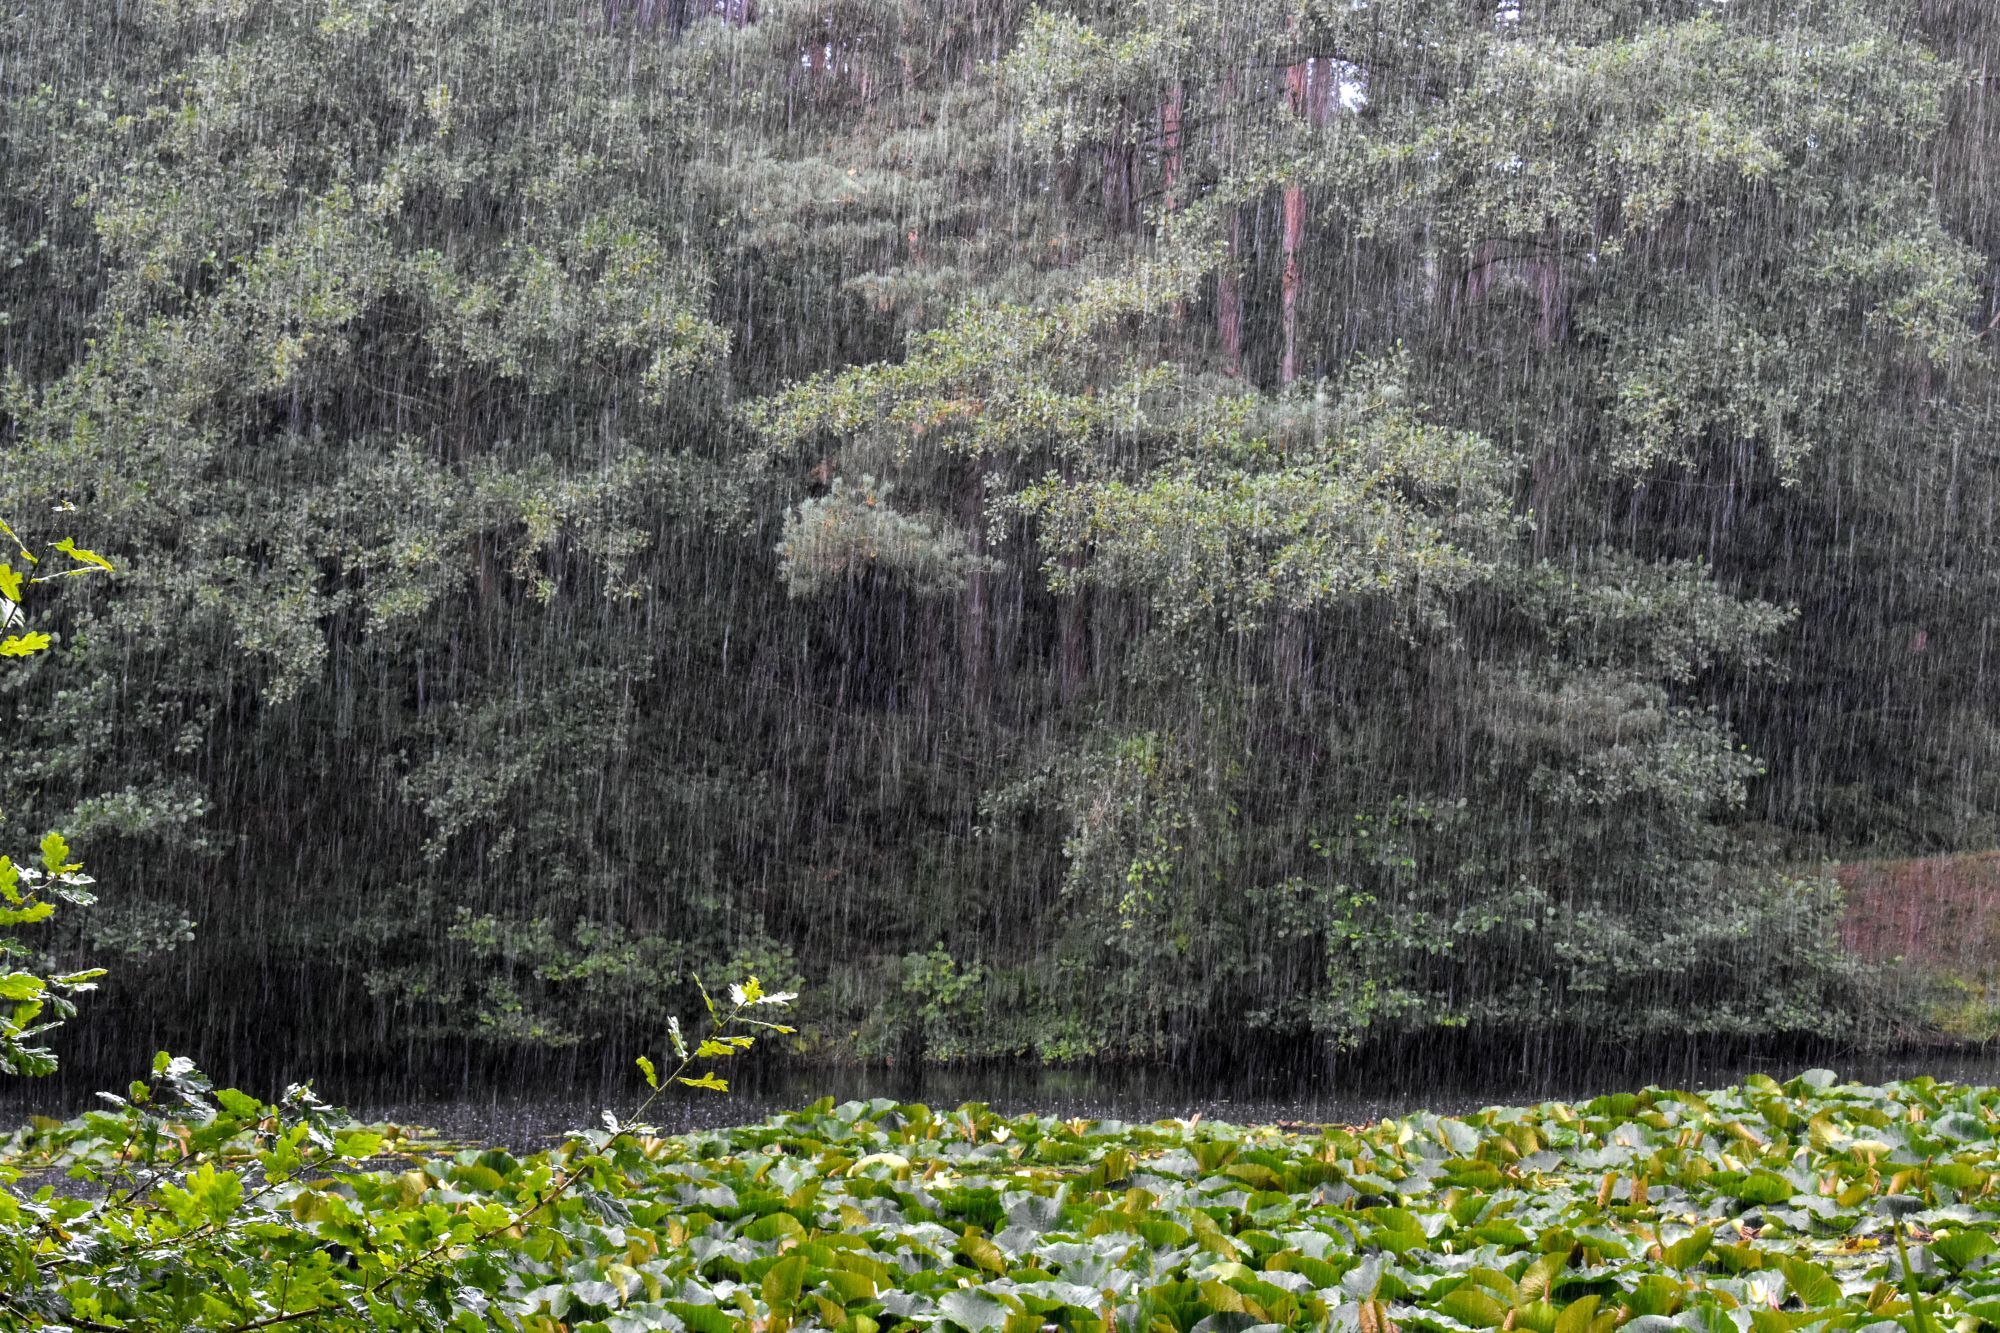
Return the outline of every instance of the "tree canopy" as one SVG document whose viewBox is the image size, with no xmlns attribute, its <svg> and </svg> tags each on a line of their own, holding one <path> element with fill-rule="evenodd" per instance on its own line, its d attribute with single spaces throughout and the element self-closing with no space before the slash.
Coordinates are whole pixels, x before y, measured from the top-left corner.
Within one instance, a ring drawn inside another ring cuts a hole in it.
<svg viewBox="0 0 2000 1333">
<path fill-rule="evenodd" d="M 325 1059 L 464 1040 L 531 1049 L 658 1029 L 707 959 L 804 989 L 825 1050 L 905 1057 L 1161 1057 L 1220 1035 L 1345 1047 L 1420 1032 L 1879 1036 L 1864 980 L 1839 956 L 1825 856 L 1993 845 L 2000 823 L 1989 645 L 1995 613 L 1993 57 L 2000 21 L 1972 0 L 1389 0 L 618 0 L 489 7 L 452 0 L 56 0 L 0 20 L 0 514 L 50 510 L 127 572 L 74 588 L 40 615 L 55 644 L 3 676 L 6 840 L 60 826 L 116 891 L 65 945 L 128 955 L 107 991 L 164 1034 L 270 1032 Z"/>
</svg>

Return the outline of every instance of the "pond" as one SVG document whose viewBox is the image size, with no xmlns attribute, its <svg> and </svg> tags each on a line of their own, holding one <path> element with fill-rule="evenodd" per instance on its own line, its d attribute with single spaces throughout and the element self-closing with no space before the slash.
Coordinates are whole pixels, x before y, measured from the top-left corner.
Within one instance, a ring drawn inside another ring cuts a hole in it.
<svg viewBox="0 0 2000 1333">
<path fill-rule="evenodd" d="M 1363 1124 L 1424 1109 L 1454 1115 L 1493 1105 L 1582 1098 L 1650 1085 L 1698 1089 L 1735 1085 L 1754 1072 L 1784 1080 L 1816 1064 L 1832 1068 L 1843 1078 L 1873 1084 L 1923 1075 L 1958 1083 L 2000 1085 L 2000 1047 L 1969 1047 L 1867 1056 L 1738 1054 L 1722 1058 L 1684 1050 L 1636 1052 L 1622 1063 L 1580 1069 L 1497 1058 L 1478 1068 L 1440 1071 L 1425 1064 L 1416 1050 L 1407 1064 L 1232 1075 L 1142 1067 L 1052 1069 L 1033 1065 L 919 1069 L 766 1063 L 742 1066 L 731 1094 L 684 1090 L 666 1095 L 647 1117 L 670 1132 L 751 1123 L 829 1095 L 839 1101 L 884 1097 L 945 1107 L 981 1101 L 1008 1115 L 1029 1113 L 1135 1122 L 1194 1117 L 1240 1123 L 1301 1122 Z M 502 1083 L 324 1078 L 315 1081 L 322 1096 L 363 1119 L 429 1126 L 449 1138 L 527 1149 L 549 1146 L 569 1130 L 595 1124 L 602 1109 L 628 1115 L 645 1092 L 636 1072 L 621 1086 L 596 1078 L 518 1080 Z M 67 1079 L 0 1089 L 0 1123 L 16 1123 L 31 1114 L 69 1116 L 94 1103 L 93 1088 L 115 1086 L 116 1080 Z M 282 1083 L 242 1079 L 245 1089 L 269 1097 Z"/>
</svg>

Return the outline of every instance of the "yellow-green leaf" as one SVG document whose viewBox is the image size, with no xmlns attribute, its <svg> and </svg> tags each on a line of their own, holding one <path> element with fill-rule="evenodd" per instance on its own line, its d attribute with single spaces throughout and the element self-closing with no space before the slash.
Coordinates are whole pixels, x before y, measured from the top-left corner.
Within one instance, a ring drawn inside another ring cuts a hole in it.
<svg viewBox="0 0 2000 1333">
<path fill-rule="evenodd" d="M 37 999 L 45 992 L 46 986 L 41 977 L 25 972 L 0 973 L 0 1001 L 29 1001 Z"/>
<path fill-rule="evenodd" d="M 764 1300 L 773 1312 L 788 1312 L 798 1301 L 807 1268 L 807 1261 L 805 1255 L 795 1252 L 781 1259 L 765 1273 L 761 1289 Z"/>
<path fill-rule="evenodd" d="M 40 849 L 42 865 L 49 874 L 56 875 L 67 873 L 82 869 L 81 863 L 70 861 L 71 849 L 61 834 L 51 831 L 41 840 Z"/>
<path fill-rule="evenodd" d="M 1526 1269 L 1518 1280 L 1519 1293 L 1523 1301 L 1545 1300 L 1549 1295 L 1553 1281 L 1566 1267 L 1569 1259 L 1569 1250 L 1542 1255 Z"/>
<path fill-rule="evenodd" d="M 960 1251 L 978 1267 L 998 1275 L 1004 1275 L 1007 1270 L 1007 1259 L 1005 1253 L 992 1241 L 968 1228 L 959 1244 Z"/>
<path fill-rule="evenodd" d="M 1819 1308 L 1837 1303 L 1841 1298 L 1842 1292 L 1839 1283 L 1823 1268 L 1809 1260 L 1783 1254 L 1773 1256 L 1774 1262 L 1784 1274 L 1788 1284 L 1804 1305 L 1810 1308 Z"/>
<path fill-rule="evenodd" d="M 111 562 L 97 552 L 75 546 L 71 539 L 66 538 L 55 543 L 55 549 L 69 556 L 77 562 L 107 571 L 113 571 L 114 567 Z"/>
<path fill-rule="evenodd" d="M 1591 1294 L 1580 1298 L 1564 1307 L 1556 1320 L 1555 1333 L 1588 1333 L 1601 1299 L 1597 1294 Z"/>
</svg>

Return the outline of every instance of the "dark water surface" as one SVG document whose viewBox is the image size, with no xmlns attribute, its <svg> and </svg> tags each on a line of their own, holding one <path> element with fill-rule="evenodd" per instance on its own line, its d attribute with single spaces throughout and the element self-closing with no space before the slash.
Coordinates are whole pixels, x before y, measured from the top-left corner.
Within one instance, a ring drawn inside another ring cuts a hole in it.
<svg viewBox="0 0 2000 1333">
<path fill-rule="evenodd" d="M 1705 1060 L 1681 1053 L 1649 1059 L 1639 1051 L 1617 1068 L 1549 1073 L 1508 1061 L 1442 1078 L 1433 1072 L 1322 1071 L 1315 1076 L 1256 1074 L 1222 1077 L 1156 1069 L 1050 1069 L 1032 1066 L 941 1069 L 783 1067 L 742 1069 L 736 1090 L 726 1095 L 683 1088 L 660 1098 L 645 1119 L 672 1132 L 754 1122 L 829 1095 L 837 1101 L 881 1097 L 945 1107 L 984 1101 L 1002 1112 L 1138 1121 L 1195 1116 L 1229 1122 L 1365 1123 L 1422 1109 L 1455 1114 L 1497 1104 L 1586 1098 L 1606 1092 L 1656 1085 L 1700 1089 L 1731 1085 L 1756 1072 L 1783 1080 L 1818 1064 L 1854 1081 L 1874 1083 L 1923 1075 L 1960 1083 L 2000 1084 L 2000 1046 L 1813 1061 L 1794 1056 Z M 602 1109 L 628 1117 L 646 1093 L 635 1072 L 628 1087 L 549 1080 L 517 1082 L 504 1087 L 435 1091 L 374 1081 L 319 1080 L 319 1093 L 364 1119 L 432 1127 L 447 1138 L 527 1149 L 551 1145 L 567 1131 L 597 1124 Z M 0 1088 L 0 1123 L 16 1124 L 30 1115 L 73 1115 L 95 1100 L 88 1086 L 44 1083 Z M 277 1088 L 246 1088 L 269 1098 Z"/>
</svg>

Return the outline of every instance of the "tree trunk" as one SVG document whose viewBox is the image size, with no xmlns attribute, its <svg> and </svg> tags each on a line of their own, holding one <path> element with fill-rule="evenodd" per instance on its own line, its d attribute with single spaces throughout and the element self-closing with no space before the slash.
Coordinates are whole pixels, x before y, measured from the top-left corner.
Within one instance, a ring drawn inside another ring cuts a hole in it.
<svg viewBox="0 0 2000 1333">
<path fill-rule="evenodd" d="M 1061 702 L 1073 703 L 1081 693 L 1088 674 L 1089 608 L 1087 594 L 1078 577 L 1086 561 L 1086 553 L 1080 549 L 1063 553 L 1060 563 L 1070 579 L 1072 591 L 1063 599 L 1058 664 L 1058 683 Z M 1062 470 L 1065 484 L 1074 484 L 1074 469 L 1066 463 Z"/>
<path fill-rule="evenodd" d="M 1298 377 L 1298 293 L 1306 281 L 1301 251 L 1306 243 L 1306 186 L 1299 180 L 1288 180 L 1284 186 L 1284 285 L 1278 303 L 1284 336 L 1284 354 L 1278 363 L 1278 387 L 1283 388 Z M 1317 101 L 1312 86 L 1312 65 L 1301 63 L 1284 69 L 1284 95 L 1292 108 L 1292 114 L 1313 120 Z"/>
<path fill-rule="evenodd" d="M 1113 138 L 1102 147 L 1102 193 L 1107 234 L 1114 235 L 1130 231 L 1137 224 L 1136 147 L 1130 140 L 1127 116 L 1120 114 Z"/>
<path fill-rule="evenodd" d="M 1230 215 L 1224 264 L 1217 276 L 1217 323 L 1225 370 L 1231 377 L 1241 377 L 1243 358 L 1243 314 L 1239 275 L 1240 255 L 1242 248 L 1242 222 L 1240 210 L 1232 209 Z"/>
<path fill-rule="evenodd" d="M 991 654 L 990 599 L 990 579 L 982 564 L 987 542 L 982 461 L 976 457 L 968 461 L 961 503 L 961 519 L 967 534 L 968 547 L 974 559 L 963 594 L 960 641 L 966 704 L 973 713 L 985 712 Z"/>
<path fill-rule="evenodd" d="M 1178 185 L 1184 168 L 1182 128 L 1185 99 L 1184 84 L 1175 81 L 1160 109 L 1164 208 L 1170 216 L 1179 211 Z M 1178 299 L 1172 305 L 1172 317 L 1178 322 L 1186 318 L 1186 302 Z"/>
<path fill-rule="evenodd" d="M 1231 208 L 1229 217 L 1224 262 L 1217 275 L 1216 300 L 1217 330 L 1226 374 L 1240 378 L 1242 374 L 1242 334 L 1243 314 L 1240 273 L 1243 246 L 1241 209 Z M 1218 137 L 1215 150 L 1226 174 L 1233 163 L 1235 144 L 1233 118 L 1238 86 L 1238 76 L 1233 71 L 1223 76 L 1215 118 Z"/>
<path fill-rule="evenodd" d="M 1298 371 L 1298 301 L 1303 280 L 1301 255 L 1307 216 L 1304 186 L 1295 181 L 1286 184 L 1283 191 L 1283 226 L 1282 230 L 1283 262 L 1281 299 L 1282 351 L 1279 379 L 1280 389 L 1296 381 Z"/>
</svg>

